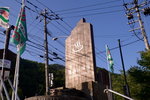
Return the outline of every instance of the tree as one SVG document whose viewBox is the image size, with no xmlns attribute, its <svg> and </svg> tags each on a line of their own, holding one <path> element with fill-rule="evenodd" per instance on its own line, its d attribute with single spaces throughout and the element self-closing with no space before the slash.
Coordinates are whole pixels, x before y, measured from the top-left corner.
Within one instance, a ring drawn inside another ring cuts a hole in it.
<svg viewBox="0 0 150 100">
<path fill-rule="evenodd" d="M 49 66 L 49 72 L 54 74 L 54 84 L 52 88 L 63 87 L 65 86 L 65 67 L 61 65 L 55 64 L 53 64 Z"/>
<path fill-rule="evenodd" d="M 25 60 L 21 60 L 20 70 L 19 75 L 20 73 L 19 80 L 19 88 L 22 89 L 23 97 L 20 98 L 22 98 L 29 97 L 37 95 L 41 95 L 45 93 L 43 93 L 44 91 L 44 64 L 35 62 L 33 61 Z"/>
<path fill-rule="evenodd" d="M 149 86 L 150 82 L 150 51 L 145 51 L 147 52 L 141 52 L 141 58 L 142 59 L 138 60 L 138 64 L 141 66 L 135 66 L 129 69 L 128 72 L 128 77 L 131 93 L 132 97 L 136 99 L 137 100 L 150 100 L 149 98 L 150 96 L 150 84 Z"/>
<path fill-rule="evenodd" d="M 22 100 L 25 98 L 26 98 L 38 95 L 44 95 L 45 93 L 45 65 L 42 63 L 40 63 L 28 60 L 22 59 L 21 60 L 20 66 L 19 79 L 19 96 L 21 99 Z M 64 86 L 65 81 L 64 74 L 65 76 L 64 71 L 64 66 L 56 64 L 52 64 L 54 65 L 49 65 L 48 68 L 49 68 L 49 72 L 54 74 L 54 87 L 52 88 L 60 87 Z"/>
</svg>

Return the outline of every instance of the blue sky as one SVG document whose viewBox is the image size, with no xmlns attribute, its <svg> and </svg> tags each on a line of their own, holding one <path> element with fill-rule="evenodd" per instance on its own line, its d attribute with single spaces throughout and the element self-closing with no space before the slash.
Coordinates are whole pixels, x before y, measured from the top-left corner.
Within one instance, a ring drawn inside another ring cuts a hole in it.
<svg viewBox="0 0 150 100">
<path fill-rule="evenodd" d="M 56 41 L 52 41 L 52 37 L 64 36 L 68 36 L 73 28 L 74 28 L 79 20 L 84 17 L 89 24 L 90 22 L 93 26 L 96 57 L 96 62 L 97 66 L 107 69 L 107 64 L 105 52 L 105 45 L 107 44 L 111 50 L 111 48 L 118 47 L 118 39 L 120 39 L 122 45 L 134 42 L 139 39 L 131 32 L 128 31 L 132 28 L 127 24 L 128 22 L 127 18 L 125 15 L 125 10 L 123 6 L 123 0 L 61 0 L 47 0 L 31 0 L 28 2 L 26 2 L 26 6 L 32 10 L 26 9 L 27 25 L 28 36 L 29 40 L 39 45 L 28 42 L 26 50 L 22 57 L 23 58 L 40 62 L 44 62 L 44 59 L 38 55 L 44 55 L 43 47 L 40 45 L 43 45 L 44 34 L 43 29 L 43 19 L 41 15 L 37 20 L 36 18 L 46 7 L 50 13 L 49 9 L 50 9 L 61 18 L 63 19 L 63 21 L 59 20 L 55 20 L 49 21 L 48 26 L 48 31 L 52 35 L 48 37 L 49 47 L 49 53 L 56 52 L 58 56 L 64 59 L 65 55 L 65 38 L 60 38 Z M 125 65 L 125 69 L 129 69 L 132 66 L 137 65 L 137 61 L 140 57 L 138 52 L 145 50 L 144 42 L 140 40 L 132 44 L 122 47 L 123 56 Z M 4 6 L 10 7 L 10 24 L 15 25 L 21 5 L 17 2 L 21 2 L 21 0 L 0 0 L 0 7 L 6 7 Z M 119 48 L 117 48 L 110 51 L 114 60 L 114 68 L 115 72 L 119 73 L 119 70 L 122 70 L 120 57 Z M 150 37 L 150 29 L 149 27 L 150 23 L 149 21 L 150 17 L 145 17 L 142 13 L 142 19 L 144 23 L 147 34 L 149 40 Z M 60 64 L 65 64 L 63 61 L 56 59 L 53 61 L 49 61 L 49 64 L 57 63 Z M 11 44 L 10 49 L 14 52 L 16 52 L 16 47 L 15 49 Z M 0 40 L 4 41 L 5 36 L 1 34 Z M 4 44 L 0 42 L 0 48 L 3 48 Z M 129 2 L 132 0 L 124 0 L 125 2 Z M 139 0 L 140 3 L 145 0 Z M 50 54 L 49 57 L 54 58 Z M 135 28 L 136 26 L 139 24 L 135 24 Z M 4 30 L 2 27 L 0 30 Z M 140 33 L 138 36 L 141 37 Z M 42 22 L 39 21 L 42 20 Z M 30 45 L 35 45 L 33 46 Z"/>
</svg>

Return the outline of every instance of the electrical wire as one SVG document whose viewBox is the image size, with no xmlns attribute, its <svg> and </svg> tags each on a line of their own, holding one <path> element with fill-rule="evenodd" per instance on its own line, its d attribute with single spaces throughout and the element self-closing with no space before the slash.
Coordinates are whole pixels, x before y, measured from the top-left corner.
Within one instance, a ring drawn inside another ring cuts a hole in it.
<svg viewBox="0 0 150 100">
<path fill-rule="evenodd" d="M 62 17 L 63 19 L 70 18 L 82 17 L 85 16 L 83 17 L 88 16 L 93 16 L 97 15 L 110 14 L 120 12 L 124 11 L 122 10 L 112 10 L 114 11 L 109 11 L 103 12 L 93 13 L 81 15 L 74 16 L 70 16 L 64 17 L 66 16 Z"/>
<path fill-rule="evenodd" d="M 109 8 L 110 9 L 111 8 L 122 7 L 124 5 L 116 5 L 114 6 L 103 7 L 99 8 L 89 9 L 77 11 L 73 11 L 64 13 L 59 13 L 59 15 L 62 15 L 71 14 L 74 13 L 72 14 L 83 12 L 87 12 L 92 11 L 105 9 L 105 10 Z"/>
<path fill-rule="evenodd" d="M 119 0 L 113 0 L 111 1 L 104 2 L 102 3 L 98 3 L 91 5 L 84 6 L 80 7 L 78 7 L 67 9 L 56 11 L 54 12 L 61 12 L 73 10 L 77 10 L 78 9 L 90 7 L 99 5 L 103 5 L 116 2 L 121 1 Z"/>
<path fill-rule="evenodd" d="M 127 46 L 138 42 L 141 41 L 139 39 L 125 44 L 122 44 L 121 47 Z M 117 46 L 118 47 L 114 47 L 109 49 L 110 51 L 113 50 L 120 48 Z M 96 54 L 105 53 L 105 50 L 104 50 L 102 51 L 101 51 L 98 53 Z"/>
</svg>

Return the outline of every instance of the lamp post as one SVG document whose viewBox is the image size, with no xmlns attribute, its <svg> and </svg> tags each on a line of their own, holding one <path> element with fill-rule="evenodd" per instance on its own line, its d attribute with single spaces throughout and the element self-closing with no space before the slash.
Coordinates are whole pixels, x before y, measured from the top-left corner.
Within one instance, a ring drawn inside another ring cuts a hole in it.
<svg viewBox="0 0 150 100">
<path fill-rule="evenodd" d="M 60 38 L 67 38 L 69 36 L 60 36 L 56 37 L 53 37 L 52 40 L 54 40 L 54 41 Z"/>
</svg>

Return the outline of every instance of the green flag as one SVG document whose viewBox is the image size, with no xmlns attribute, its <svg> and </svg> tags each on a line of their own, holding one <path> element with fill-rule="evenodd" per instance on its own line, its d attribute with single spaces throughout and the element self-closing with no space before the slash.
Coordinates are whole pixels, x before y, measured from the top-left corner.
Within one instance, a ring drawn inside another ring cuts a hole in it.
<svg viewBox="0 0 150 100">
<path fill-rule="evenodd" d="M 113 59 L 111 55 L 110 51 L 108 47 L 108 45 L 106 45 L 106 53 L 107 59 L 109 66 L 110 71 L 113 72 L 114 72 L 113 64 L 114 65 Z"/>
<path fill-rule="evenodd" d="M 20 13 L 18 17 L 16 25 L 13 33 L 11 38 L 11 42 L 15 44 L 17 47 L 17 52 L 21 53 L 19 54 L 21 55 L 24 51 L 26 46 L 27 36 L 26 20 L 25 10 L 25 6 L 22 6 Z"/>
<path fill-rule="evenodd" d="M 4 28 L 9 28 L 9 22 L 8 24 L 9 20 L 9 7 L 0 7 L 0 26 Z"/>
</svg>

